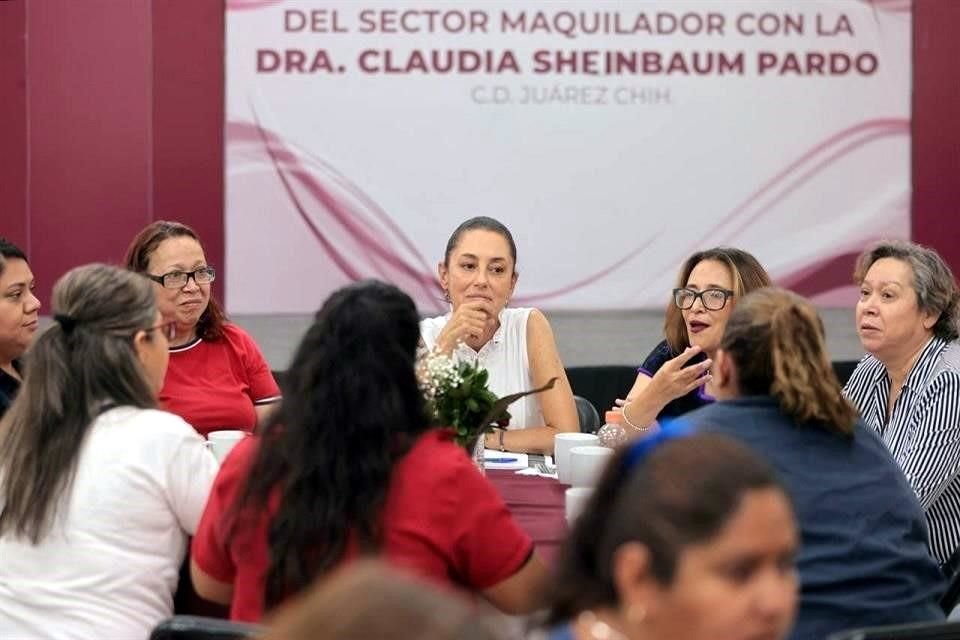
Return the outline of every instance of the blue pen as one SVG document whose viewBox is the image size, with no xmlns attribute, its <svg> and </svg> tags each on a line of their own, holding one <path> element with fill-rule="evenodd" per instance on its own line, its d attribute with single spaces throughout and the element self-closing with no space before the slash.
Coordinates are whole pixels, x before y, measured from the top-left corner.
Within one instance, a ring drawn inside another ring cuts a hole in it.
<svg viewBox="0 0 960 640">
<path fill-rule="evenodd" d="M 508 463 L 517 462 L 519 458 L 511 457 L 502 457 L 498 458 L 486 458 L 484 462 L 495 463 Z"/>
</svg>

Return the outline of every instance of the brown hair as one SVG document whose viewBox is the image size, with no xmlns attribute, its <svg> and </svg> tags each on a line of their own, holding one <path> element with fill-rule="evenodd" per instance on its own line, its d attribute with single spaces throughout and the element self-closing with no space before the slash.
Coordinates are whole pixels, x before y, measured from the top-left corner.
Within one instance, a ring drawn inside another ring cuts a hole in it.
<svg viewBox="0 0 960 640">
<path fill-rule="evenodd" d="M 735 363 L 740 393 L 744 395 L 770 395 L 778 400 L 781 410 L 798 422 L 819 422 L 828 430 L 851 436 L 857 419 L 857 411 L 842 394 L 841 387 L 826 352 L 823 323 L 813 306 L 800 296 L 780 288 L 766 288 L 750 293 L 742 299 L 728 321 L 720 348 L 732 358 Z"/>
<path fill-rule="evenodd" d="M 904 262 L 910 266 L 913 278 L 912 286 L 916 293 L 919 308 L 923 311 L 939 317 L 932 330 L 936 336 L 948 341 L 956 340 L 960 334 L 960 291 L 955 278 L 949 267 L 936 251 L 928 247 L 904 240 L 896 240 L 882 242 L 864 251 L 857 259 L 854 273 L 855 283 L 861 284 L 872 264 L 881 258 L 892 258 Z"/>
<path fill-rule="evenodd" d="M 0 536 L 24 537 L 37 545 L 46 535 L 69 492 L 89 427 L 106 403 L 147 408 L 155 407 L 155 400 L 132 340 L 141 329 L 150 337 L 156 314 L 155 296 L 151 283 L 143 277 L 115 267 L 93 264 L 69 270 L 54 286 L 52 305 L 56 321 L 35 340 L 22 386 L 0 426 Z"/>
<path fill-rule="evenodd" d="M 747 491 L 773 488 L 785 492 L 774 470 L 747 447 L 726 436 L 706 433 L 668 439 L 663 436 L 672 428 L 666 427 L 660 433 L 619 449 L 607 466 L 583 513 L 577 520 L 563 547 L 549 598 L 551 604 L 547 624 L 555 624 L 574 618 L 579 612 L 597 607 L 616 606 L 619 601 L 613 574 L 615 553 L 624 543 L 637 541 L 649 550 L 652 576 L 661 584 L 670 585 L 685 547 L 711 541 L 736 512 Z"/>
<path fill-rule="evenodd" d="M 730 247 L 717 247 L 694 253 L 685 261 L 677 278 L 677 287 L 685 287 L 690 274 L 699 263 L 706 260 L 715 260 L 727 266 L 732 275 L 734 296 L 729 304 L 752 291 L 771 285 L 771 280 L 766 271 L 753 255 L 745 251 Z M 667 307 L 664 328 L 666 339 L 673 352 L 677 355 L 690 345 L 686 327 L 681 311 L 674 303 L 672 298 Z"/>
<path fill-rule="evenodd" d="M 377 640 L 383 639 L 450 640 L 496 640 L 500 638 L 469 602 L 416 580 L 381 563 L 371 560 L 354 563 L 321 582 L 309 593 L 281 609 L 271 622 L 269 631 L 261 640 L 335 640 L 351 638 Z"/>
<path fill-rule="evenodd" d="M 190 227 L 179 222 L 158 220 L 152 223 L 139 232 L 128 248 L 123 262 L 127 269 L 139 273 L 147 273 L 150 259 L 157 247 L 166 239 L 178 237 L 190 237 L 203 246 L 197 233 Z M 196 328 L 197 336 L 206 340 L 217 340 L 223 336 L 223 326 L 228 320 L 222 308 L 211 293 L 207 307 L 201 315 Z"/>
</svg>

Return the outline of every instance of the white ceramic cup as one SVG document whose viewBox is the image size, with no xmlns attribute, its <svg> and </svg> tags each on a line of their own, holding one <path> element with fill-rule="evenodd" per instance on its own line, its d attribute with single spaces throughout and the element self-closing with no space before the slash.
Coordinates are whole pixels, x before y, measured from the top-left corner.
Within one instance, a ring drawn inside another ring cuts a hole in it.
<svg viewBox="0 0 960 640">
<path fill-rule="evenodd" d="M 572 478 L 570 462 L 570 450 L 576 446 L 595 445 L 599 443 L 597 435 L 578 432 L 563 432 L 555 435 L 554 450 L 554 454 L 559 483 L 571 485 Z"/>
<path fill-rule="evenodd" d="M 565 490 L 565 516 L 568 526 L 572 526 L 577 518 L 583 511 L 588 501 L 594 490 L 592 487 L 572 487 Z"/>
<path fill-rule="evenodd" d="M 208 445 L 218 462 L 222 463 L 233 447 L 248 435 L 246 431 L 240 430 L 219 430 L 208 433 Z"/>
<path fill-rule="evenodd" d="M 578 446 L 570 449 L 571 486 L 576 487 L 595 487 L 599 477 L 613 453 L 612 449 L 600 446 Z"/>
</svg>

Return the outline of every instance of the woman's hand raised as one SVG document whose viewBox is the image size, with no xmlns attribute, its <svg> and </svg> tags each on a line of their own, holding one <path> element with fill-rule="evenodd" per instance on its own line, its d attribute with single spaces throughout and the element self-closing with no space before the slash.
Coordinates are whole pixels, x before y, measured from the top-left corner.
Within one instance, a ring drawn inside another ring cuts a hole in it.
<svg viewBox="0 0 960 640">
<path fill-rule="evenodd" d="M 449 320 L 440 333 L 436 341 L 437 349 L 446 354 L 451 354 L 458 343 L 465 342 L 473 346 L 481 346 L 479 343 L 496 322 L 497 315 L 490 302 L 484 299 L 473 299 L 460 304 L 453 312 Z"/>
<path fill-rule="evenodd" d="M 687 348 L 679 355 L 666 362 L 654 375 L 650 383 L 650 390 L 656 397 L 666 399 L 667 402 L 680 397 L 708 382 L 711 378 L 709 371 L 713 360 L 707 359 L 699 363 L 687 366 L 688 362 L 702 351 L 698 345 Z"/>
</svg>

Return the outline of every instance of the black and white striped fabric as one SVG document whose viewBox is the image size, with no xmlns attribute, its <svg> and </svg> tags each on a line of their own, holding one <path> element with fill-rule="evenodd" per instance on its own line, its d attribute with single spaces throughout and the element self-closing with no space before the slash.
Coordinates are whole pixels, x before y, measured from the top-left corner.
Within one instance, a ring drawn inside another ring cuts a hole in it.
<svg viewBox="0 0 960 640">
<path fill-rule="evenodd" d="M 907 378 L 895 403 L 889 424 L 886 420 L 890 381 L 883 363 L 870 355 L 863 357 L 844 389 L 845 394 L 857 408 L 866 424 L 878 432 L 900 466 L 917 495 L 924 510 L 930 532 L 931 550 L 938 562 L 944 563 L 960 545 L 960 342 L 949 342 L 933 337 L 924 348 Z"/>
</svg>

